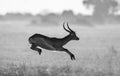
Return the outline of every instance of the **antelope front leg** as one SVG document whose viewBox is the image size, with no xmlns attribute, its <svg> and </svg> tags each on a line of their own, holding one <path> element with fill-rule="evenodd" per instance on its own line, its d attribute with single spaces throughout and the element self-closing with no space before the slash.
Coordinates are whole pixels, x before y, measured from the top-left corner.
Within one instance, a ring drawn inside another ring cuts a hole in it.
<svg viewBox="0 0 120 76">
<path fill-rule="evenodd" d="M 70 55 L 71 59 L 71 60 L 75 60 L 75 57 L 73 53 L 72 53 L 68 50 L 64 48 L 63 47 L 63 51 L 64 51 Z"/>
</svg>

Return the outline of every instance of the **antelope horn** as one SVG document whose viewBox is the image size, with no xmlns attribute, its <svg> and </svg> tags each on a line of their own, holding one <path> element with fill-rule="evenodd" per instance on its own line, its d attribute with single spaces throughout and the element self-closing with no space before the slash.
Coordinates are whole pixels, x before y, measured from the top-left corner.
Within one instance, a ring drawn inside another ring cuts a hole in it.
<svg viewBox="0 0 120 76">
<path fill-rule="evenodd" d="M 73 31 L 69 26 L 67 21 L 67 26 L 71 33 Z"/>
<path fill-rule="evenodd" d="M 63 28 L 68 32 L 70 32 L 70 31 L 66 29 L 64 25 L 65 25 L 65 21 L 63 24 Z"/>
</svg>

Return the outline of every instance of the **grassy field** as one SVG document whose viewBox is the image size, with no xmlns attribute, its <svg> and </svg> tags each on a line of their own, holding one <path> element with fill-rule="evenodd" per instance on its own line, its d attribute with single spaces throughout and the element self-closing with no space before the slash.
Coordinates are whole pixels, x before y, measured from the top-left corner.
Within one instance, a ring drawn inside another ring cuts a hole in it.
<svg viewBox="0 0 120 76">
<path fill-rule="evenodd" d="M 79 41 L 72 41 L 67 44 L 68 45 L 63 46 L 68 49 L 73 53 L 74 53 L 76 57 L 76 61 L 71 61 L 69 55 L 63 52 L 52 52 L 48 50 L 43 49 L 42 55 L 40 55 L 36 52 L 30 49 L 30 45 L 28 42 L 28 38 L 35 33 L 40 33 L 48 36 L 55 37 L 53 36 L 59 37 L 63 37 L 68 34 L 67 33 L 67 32 L 63 30 L 62 23 L 58 26 L 51 27 L 35 26 L 29 26 L 29 22 L 0 22 L 0 76 L 119 76 L 120 74 L 120 66 L 119 68 L 120 62 L 120 51 L 119 53 L 120 47 L 120 26 L 113 26 L 105 25 L 92 27 L 74 26 L 70 25 L 71 28 L 76 31 L 76 32 L 80 39 Z"/>
</svg>

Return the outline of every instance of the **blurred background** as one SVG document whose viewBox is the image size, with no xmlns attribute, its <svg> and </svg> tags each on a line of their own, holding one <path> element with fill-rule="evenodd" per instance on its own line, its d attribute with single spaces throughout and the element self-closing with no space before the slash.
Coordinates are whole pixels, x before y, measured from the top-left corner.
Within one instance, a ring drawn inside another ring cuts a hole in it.
<svg viewBox="0 0 120 76">
<path fill-rule="evenodd" d="M 120 61 L 120 51 L 119 53 L 120 47 L 120 1 L 118 0 L 0 0 L 0 75 L 3 76 L 41 76 L 39 75 L 46 76 L 81 76 L 81 75 L 85 76 L 86 75 L 93 76 L 93 74 L 96 76 L 119 76 L 120 74 L 120 67 L 119 69 Z M 39 33 L 50 37 L 54 37 L 61 38 L 69 34 L 63 29 L 63 22 L 68 22 L 71 29 L 75 31 L 77 35 L 80 39 L 79 41 L 71 41 L 63 47 L 67 48 L 70 51 L 76 56 L 76 60 L 72 62 L 68 54 L 64 52 L 52 52 L 48 50 L 43 49 L 42 53 L 40 56 L 37 52 L 30 49 L 31 46 L 28 41 L 28 38 L 32 35 L 36 33 Z"/>
<path fill-rule="evenodd" d="M 20 21 L 28 21 L 32 23 L 30 24 L 35 24 L 41 26 L 57 26 L 64 21 L 68 21 L 72 24 L 80 25 L 85 26 L 91 26 L 97 24 L 117 24 L 120 22 L 119 19 L 120 10 L 119 5 L 120 1 L 118 0 L 75 0 L 77 1 L 70 0 L 72 1 L 64 0 L 60 0 L 62 1 L 56 0 L 43 0 L 45 1 L 37 0 L 3 0 L 5 1 L 0 1 L 0 20 L 2 21 L 6 20 L 7 21 L 15 21 L 13 20 Z M 40 25 L 41 24 L 43 25 Z"/>
</svg>

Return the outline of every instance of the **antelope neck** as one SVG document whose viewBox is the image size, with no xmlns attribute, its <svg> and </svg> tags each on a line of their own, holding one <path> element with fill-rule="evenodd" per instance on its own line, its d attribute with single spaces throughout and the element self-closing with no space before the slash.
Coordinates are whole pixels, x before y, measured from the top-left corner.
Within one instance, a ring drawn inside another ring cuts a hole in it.
<svg viewBox="0 0 120 76">
<path fill-rule="evenodd" d="M 62 44 L 64 45 L 69 42 L 72 38 L 70 35 L 71 34 L 68 35 L 61 39 Z"/>
</svg>

